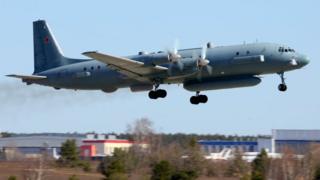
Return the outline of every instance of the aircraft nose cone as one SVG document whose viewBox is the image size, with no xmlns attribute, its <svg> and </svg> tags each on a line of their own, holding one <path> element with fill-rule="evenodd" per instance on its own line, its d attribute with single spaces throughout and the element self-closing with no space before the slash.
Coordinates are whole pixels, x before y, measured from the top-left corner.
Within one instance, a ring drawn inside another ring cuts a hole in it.
<svg viewBox="0 0 320 180">
<path fill-rule="evenodd" d="M 301 66 L 305 66 L 305 65 L 309 64 L 310 60 L 309 59 L 306 55 L 300 55 L 298 60 L 298 64 Z"/>
</svg>

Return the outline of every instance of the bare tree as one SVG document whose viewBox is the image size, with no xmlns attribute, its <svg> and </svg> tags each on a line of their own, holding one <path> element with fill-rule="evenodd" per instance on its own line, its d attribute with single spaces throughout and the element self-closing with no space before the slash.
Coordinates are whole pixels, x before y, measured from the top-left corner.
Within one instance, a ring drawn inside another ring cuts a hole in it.
<svg viewBox="0 0 320 180">
<path fill-rule="evenodd" d="M 230 160 L 228 164 L 229 166 L 230 167 L 226 168 L 226 174 L 227 176 L 236 177 L 240 179 L 243 179 L 249 176 L 250 176 L 250 167 L 248 163 L 242 158 L 243 154 L 240 150 L 234 149 L 234 157 Z"/>
<path fill-rule="evenodd" d="M 303 175 L 307 180 L 311 180 L 316 179 L 316 173 L 319 173 L 316 171 L 319 171 L 320 167 L 320 145 L 318 144 L 313 144 L 309 146 L 308 150 L 306 150 L 306 154 L 304 155 L 303 168 Z"/>
<path fill-rule="evenodd" d="M 304 179 L 303 159 L 296 155 L 295 155 L 291 149 L 287 147 L 288 148 L 284 148 L 282 153 L 282 157 L 277 159 L 270 159 L 270 163 L 268 177 L 272 179 L 294 180 L 299 179 Z"/>
<path fill-rule="evenodd" d="M 41 153 L 38 157 L 34 158 L 25 159 L 28 164 L 28 168 L 24 170 L 23 175 L 24 179 L 29 180 L 45 180 L 48 174 L 47 173 L 49 167 L 52 162 L 53 164 L 53 158 L 50 156 L 49 151 L 50 149 L 47 144 L 44 144 L 43 149 L 42 147 Z"/>
<path fill-rule="evenodd" d="M 151 122 L 148 118 L 140 118 L 142 119 L 137 119 L 137 120 L 132 123 L 134 124 L 129 124 L 127 127 L 127 133 L 133 135 L 133 140 L 138 143 L 148 142 L 149 139 L 150 141 L 150 134 L 151 136 L 154 132 L 152 125 L 153 126 L 152 120 Z"/>
</svg>

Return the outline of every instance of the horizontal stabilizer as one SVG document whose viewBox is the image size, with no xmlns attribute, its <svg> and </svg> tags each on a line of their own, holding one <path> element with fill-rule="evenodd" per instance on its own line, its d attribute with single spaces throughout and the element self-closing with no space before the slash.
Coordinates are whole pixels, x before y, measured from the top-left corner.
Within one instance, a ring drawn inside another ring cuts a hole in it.
<svg viewBox="0 0 320 180">
<path fill-rule="evenodd" d="M 23 75 L 9 74 L 11 75 L 7 75 L 5 76 L 17 78 L 24 80 L 39 80 L 48 78 L 45 76 L 31 75 Z"/>
</svg>

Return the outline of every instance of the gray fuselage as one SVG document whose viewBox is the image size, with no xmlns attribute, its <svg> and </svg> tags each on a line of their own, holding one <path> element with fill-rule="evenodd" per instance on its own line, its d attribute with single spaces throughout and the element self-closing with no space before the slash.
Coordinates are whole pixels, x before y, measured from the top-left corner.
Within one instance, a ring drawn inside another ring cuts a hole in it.
<svg viewBox="0 0 320 180">
<path fill-rule="evenodd" d="M 77 63 L 62 66 L 34 74 L 48 77 L 44 80 L 33 82 L 33 83 L 60 88 L 75 89 L 98 90 L 103 90 L 107 92 L 112 92 L 119 88 L 133 87 L 141 85 L 152 85 L 154 80 L 159 80 L 160 84 L 168 84 L 185 83 L 191 81 L 209 81 L 218 78 L 227 78 L 258 75 L 283 72 L 301 68 L 306 65 L 309 61 L 306 56 L 296 52 L 292 49 L 282 45 L 270 43 L 255 43 L 251 44 L 247 44 L 228 46 L 221 46 L 208 48 L 206 54 L 206 59 L 210 61 L 209 65 L 213 68 L 210 73 L 204 68 L 199 70 L 196 66 L 185 64 L 183 70 L 179 69 L 176 64 L 165 63 L 160 66 L 170 67 L 174 71 L 150 76 L 149 81 L 143 82 L 132 79 L 116 71 L 111 69 L 104 63 L 94 60 L 83 60 Z M 201 48 L 179 50 L 178 53 L 182 56 L 181 61 L 183 63 L 193 59 L 201 54 Z M 126 58 L 143 62 L 148 65 L 148 59 L 144 59 L 144 55 L 126 56 Z M 201 72 L 201 78 L 197 75 Z M 158 52 L 160 54 L 165 52 Z"/>
</svg>

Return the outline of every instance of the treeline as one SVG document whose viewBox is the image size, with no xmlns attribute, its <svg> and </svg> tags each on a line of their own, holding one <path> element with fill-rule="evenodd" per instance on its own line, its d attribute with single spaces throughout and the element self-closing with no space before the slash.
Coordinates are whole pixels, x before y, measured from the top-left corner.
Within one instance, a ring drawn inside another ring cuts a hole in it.
<svg viewBox="0 0 320 180">
<path fill-rule="evenodd" d="M 227 141 L 255 141 L 259 138 L 267 138 L 271 136 L 264 135 L 260 135 L 256 136 L 248 135 L 240 136 L 242 135 L 232 135 L 212 134 L 199 134 L 173 133 L 158 133 L 157 135 L 161 136 L 162 140 L 162 143 L 166 145 L 173 143 L 185 144 L 194 138 L 198 140 L 208 140 Z M 120 134 L 113 134 L 120 138 L 132 140 L 134 139 L 133 134 L 129 133 L 122 133 Z"/>
<path fill-rule="evenodd" d="M 25 136 L 23 137 L 28 136 L 57 136 L 62 137 L 60 136 L 65 137 L 85 137 L 86 134 L 82 133 L 72 132 L 74 133 L 21 133 L 5 132 L 0 132 L 0 137 L 18 137 Z"/>
<path fill-rule="evenodd" d="M 212 134 L 197 134 L 193 133 L 189 134 L 185 133 L 154 133 L 156 134 L 160 136 L 161 136 L 162 142 L 163 144 L 167 145 L 173 143 L 177 143 L 182 145 L 185 144 L 190 141 L 190 139 L 194 138 L 198 140 L 208 140 L 229 141 L 256 141 L 257 139 L 258 138 L 263 137 L 265 138 L 270 136 L 264 135 L 260 135 L 256 136 L 250 135 L 234 135 Z M 87 133 L 76 133 L 78 132 L 70 133 L 20 133 L 1 132 L 0 137 L 8 137 L 29 136 L 59 136 L 79 138 L 85 138 L 86 134 Z M 125 139 L 134 140 L 134 136 L 132 133 L 126 132 L 128 133 L 105 133 L 114 135 L 118 138 L 121 139 Z M 89 133 L 93 133 L 95 132 L 91 132 Z"/>
<path fill-rule="evenodd" d="M 212 134 L 206 134 L 184 133 L 159 133 L 163 138 L 165 142 L 169 143 L 174 142 L 187 141 L 191 138 L 195 138 L 201 140 L 221 140 L 246 141 L 255 141 L 257 138 L 262 137 L 271 137 L 267 135 L 260 135 L 256 136 L 250 135 L 234 135 Z M 0 132 L 0 137 L 9 137 L 30 136 L 55 136 L 76 137 L 85 137 L 87 133 L 79 133 L 75 132 L 71 133 L 22 133 L 4 132 Z M 133 139 L 133 135 L 130 133 L 116 133 L 112 132 L 110 133 L 105 133 L 108 134 L 115 135 L 120 139 Z M 87 132 L 90 133 L 96 133 L 94 132 Z"/>
</svg>

